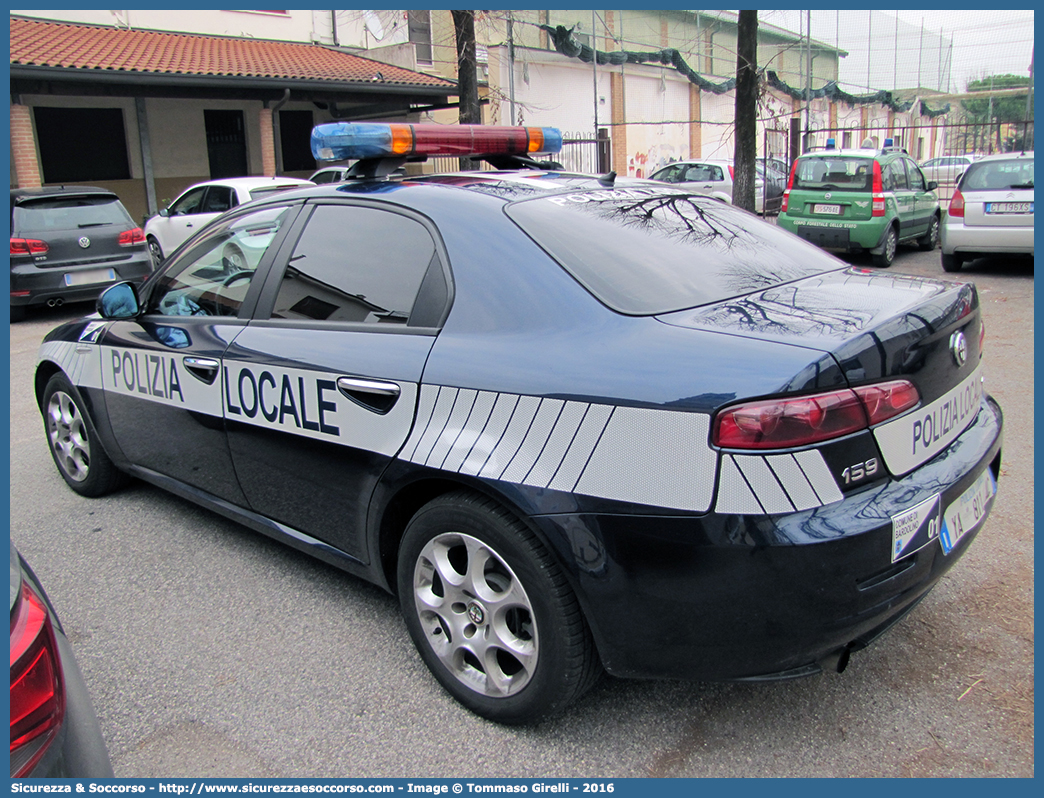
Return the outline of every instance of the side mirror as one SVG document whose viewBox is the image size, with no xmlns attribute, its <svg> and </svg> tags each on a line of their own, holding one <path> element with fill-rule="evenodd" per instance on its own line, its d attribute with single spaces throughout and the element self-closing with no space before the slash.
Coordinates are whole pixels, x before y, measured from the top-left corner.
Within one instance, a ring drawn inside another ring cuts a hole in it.
<svg viewBox="0 0 1044 798">
<path fill-rule="evenodd" d="M 169 208 L 163 208 L 158 211 L 158 215 L 165 218 L 170 216 L 170 213 Z"/>
<path fill-rule="evenodd" d="M 933 191 L 938 187 L 938 183 L 935 181 L 928 181 L 926 191 Z"/>
<path fill-rule="evenodd" d="M 128 282 L 122 282 L 109 287 L 99 297 L 97 303 L 97 311 L 105 320 L 122 320 L 136 318 L 141 312 L 140 304 L 135 286 Z"/>
</svg>

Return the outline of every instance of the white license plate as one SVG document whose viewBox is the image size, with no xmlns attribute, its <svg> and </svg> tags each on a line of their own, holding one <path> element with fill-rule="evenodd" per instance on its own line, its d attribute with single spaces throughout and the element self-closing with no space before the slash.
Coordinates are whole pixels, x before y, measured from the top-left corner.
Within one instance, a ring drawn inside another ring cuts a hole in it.
<svg viewBox="0 0 1044 798">
<path fill-rule="evenodd" d="M 985 210 L 987 214 L 999 214 L 1003 213 L 1020 214 L 1034 213 L 1033 202 L 996 202 L 994 203 L 986 203 Z"/>
<path fill-rule="evenodd" d="M 73 273 L 68 273 L 64 275 L 65 286 L 80 286 L 115 281 L 116 277 L 115 273 L 113 269 L 98 269 L 88 271 Z"/>
<path fill-rule="evenodd" d="M 817 204 L 813 206 L 813 212 L 816 213 L 823 214 L 840 215 L 841 211 L 841 206 L 836 204 Z"/>
<path fill-rule="evenodd" d="M 986 469 L 968 489 L 954 502 L 947 507 L 943 515 L 943 525 L 940 534 L 940 540 L 944 553 L 949 554 L 965 534 L 975 528 L 985 517 L 989 504 L 996 492 L 996 484 L 990 470 Z"/>
</svg>

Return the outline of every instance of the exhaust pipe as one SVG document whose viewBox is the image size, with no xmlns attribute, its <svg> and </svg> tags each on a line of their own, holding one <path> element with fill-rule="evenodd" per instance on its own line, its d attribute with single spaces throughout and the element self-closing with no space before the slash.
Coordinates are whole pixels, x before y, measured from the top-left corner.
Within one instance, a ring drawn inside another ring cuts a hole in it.
<svg viewBox="0 0 1044 798">
<path fill-rule="evenodd" d="M 56 308 L 62 306 L 65 301 L 61 298 L 52 298 L 47 301 L 47 306 L 52 308 Z"/>
</svg>

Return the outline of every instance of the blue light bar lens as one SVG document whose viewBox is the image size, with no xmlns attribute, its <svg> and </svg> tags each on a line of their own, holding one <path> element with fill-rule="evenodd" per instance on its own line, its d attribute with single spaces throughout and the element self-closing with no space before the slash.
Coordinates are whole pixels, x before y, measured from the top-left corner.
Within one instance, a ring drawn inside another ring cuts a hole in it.
<svg viewBox="0 0 1044 798">
<path fill-rule="evenodd" d="M 540 151 L 542 153 L 557 153 L 561 151 L 563 144 L 563 138 L 560 130 L 552 127 L 543 127 L 543 145 Z"/>
<path fill-rule="evenodd" d="M 346 123 L 323 123 L 313 128 L 311 136 L 311 150 L 316 160 L 323 161 L 385 157 L 393 157 L 391 128 L 387 125 Z"/>
</svg>

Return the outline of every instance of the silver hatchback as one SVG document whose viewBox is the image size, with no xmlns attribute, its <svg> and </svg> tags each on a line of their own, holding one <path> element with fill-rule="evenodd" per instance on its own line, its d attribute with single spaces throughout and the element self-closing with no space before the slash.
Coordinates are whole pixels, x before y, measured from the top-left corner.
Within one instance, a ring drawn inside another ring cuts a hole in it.
<svg viewBox="0 0 1044 798">
<path fill-rule="evenodd" d="M 979 256 L 1005 254 L 1034 256 L 1034 156 L 1032 151 L 991 156 L 976 161 L 970 166 L 959 182 L 951 200 L 941 233 L 942 267 L 947 272 L 959 272 L 964 262 Z"/>
</svg>

